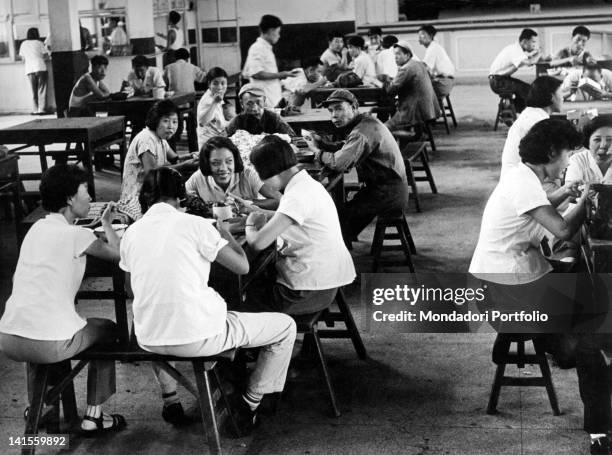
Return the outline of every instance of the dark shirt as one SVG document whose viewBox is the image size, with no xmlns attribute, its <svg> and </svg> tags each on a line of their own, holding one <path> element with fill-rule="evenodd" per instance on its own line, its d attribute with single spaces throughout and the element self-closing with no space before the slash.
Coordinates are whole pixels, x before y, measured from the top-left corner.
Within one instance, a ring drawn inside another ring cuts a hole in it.
<svg viewBox="0 0 612 455">
<path fill-rule="evenodd" d="M 404 163 L 398 144 L 389 130 L 383 123 L 367 114 L 359 114 L 348 127 L 350 131 L 344 144 L 338 151 L 332 153 L 326 152 L 322 153 L 322 160 L 327 167 L 335 171 L 344 172 L 355 166 L 359 180 L 367 185 L 388 185 L 401 183 L 405 185 L 407 181 Z"/>
<path fill-rule="evenodd" d="M 232 136 L 237 130 L 245 130 L 251 134 L 271 134 L 278 133 L 287 134 L 291 136 L 296 136 L 296 134 L 292 128 L 277 114 L 268 110 L 264 110 L 263 116 L 259 120 L 253 115 L 242 113 L 233 118 L 227 127 L 227 132 L 228 136 Z"/>
</svg>

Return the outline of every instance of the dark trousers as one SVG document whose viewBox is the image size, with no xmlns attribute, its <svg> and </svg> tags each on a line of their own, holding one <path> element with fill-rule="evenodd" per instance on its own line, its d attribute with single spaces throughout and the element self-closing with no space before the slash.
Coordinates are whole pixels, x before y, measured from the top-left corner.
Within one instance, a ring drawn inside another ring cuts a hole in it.
<svg viewBox="0 0 612 455">
<path fill-rule="evenodd" d="M 408 200 L 408 188 L 406 183 L 399 181 L 397 183 L 382 185 L 367 185 L 356 193 L 352 199 L 344 204 L 340 211 L 340 219 L 342 231 L 345 242 L 349 242 L 358 236 L 363 230 L 377 215 L 387 213 L 396 212 L 400 212 L 407 206 Z"/>
<path fill-rule="evenodd" d="M 33 112 L 41 113 L 46 111 L 46 95 L 47 89 L 48 71 L 40 71 L 36 72 L 27 74 L 30 82 L 33 98 Z"/>
<path fill-rule="evenodd" d="M 197 128 L 195 117 L 190 111 L 186 119 L 186 125 L 188 141 L 189 152 L 195 152 L 199 151 L 198 149 L 196 128 Z M 184 118 L 179 114 L 179 120 L 177 130 L 173 136 L 168 140 L 168 143 L 172 149 L 176 152 L 177 148 L 177 143 L 181 136 L 184 129 Z"/>
<path fill-rule="evenodd" d="M 525 108 L 526 100 L 530 87 L 530 85 L 523 81 L 509 76 L 490 76 L 489 78 L 490 86 L 493 92 L 500 95 L 500 92 L 509 92 L 515 95 L 514 103 L 516 110 L 520 113 Z"/>
<path fill-rule="evenodd" d="M 612 429 L 610 389 L 610 379 L 607 367 L 601 349 L 612 349 L 612 334 L 582 334 L 577 347 L 577 371 L 580 395 L 584 406 L 584 430 L 590 433 L 606 433 Z"/>
</svg>

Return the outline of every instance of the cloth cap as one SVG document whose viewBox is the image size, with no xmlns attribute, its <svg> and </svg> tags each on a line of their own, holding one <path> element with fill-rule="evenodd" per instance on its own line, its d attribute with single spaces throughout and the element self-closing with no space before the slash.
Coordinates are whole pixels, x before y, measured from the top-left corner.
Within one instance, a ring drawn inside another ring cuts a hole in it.
<svg viewBox="0 0 612 455">
<path fill-rule="evenodd" d="M 407 41 L 403 40 L 399 40 L 393 47 L 400 47 L 403 49 L 408 51 L 412 55 L 414 55 L 414 53 L 410 45 Z"/>
<path fill-rule="evenodd" d="M 249 83 L 242 86 L 239 92 L 239 98 L 245 93 L 249 93 L 254 96 L 265 96 L 265 93 L 262 88 L 254 85 L 250 83 Z"/>
<path fill-rule="evenodd" d="M 322 103 L 326 108 L 330 104 L 336 102 L 341 102 L 345 101 L 354 106 L 358 106 L 358 101 L 354 94 L 348 90 L 342 89 L 338 89 L 331 93 L 330 96 Z"/>
</svg>

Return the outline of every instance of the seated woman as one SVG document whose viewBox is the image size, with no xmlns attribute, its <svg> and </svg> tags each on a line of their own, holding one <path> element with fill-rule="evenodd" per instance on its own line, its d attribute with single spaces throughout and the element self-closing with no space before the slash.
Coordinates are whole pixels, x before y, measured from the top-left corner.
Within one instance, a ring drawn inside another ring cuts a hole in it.
<svg viewBox="0 0 612 455">
<path fill-rule="evenodd" d="M 566 182 L 580 181 L 594 183 L 612 183 L 612 169 L 609 168 L 612 163 L 612 118 L 605 116 L 600 116 L 593 119 L 584 127 L 585 146 L 587 148 L 571 156 L 565 177 Z"/>
<path fill-rule="evenodd" d="M 130 216 L 134 220 L 139 219 L 142 214 L 138 198 L 144 177 L 149 170 L 162 166 L 167 166 L 179 158 L 171 148 L 167 141 L 176 131 L 178 127 L 178 108 L 171 100 L 164 100 L 156 103 L 148 112 L 146 118 L 146 127 L 137 134 L 131 142 L 125 158 L 121 188 L 121 194 L 119 202 L 119 209 Z M 183 163 L 174 167 L 178 170 L 187 164 Z"/>
<path fill-rule="evenodd" d="M 90 199 L 87 189 L 87 172 L 73 165 L 57 165 L 48 169 L 41 178 L 40 190 L 43 207 L 51 213 L 31 226 L 23 241 L 13 281 L 13 289 L 0 322 L 0 351 L 15 361 L 28 362 L 28 380 L 33 380 L 33 364 L 52 364 L 68 359 L 97 343 L 113 343 L 116 338 L 114 321 L 93 317 L 85 320 L 76 312 L 74 302 L 85 271 L 86 254 L 115 262 L 119 261 L 119 239 L 111 226 L 113 203 L 108 205 L 101 218 L 108 243 L 97 238 L 91 230 L 73 225 L 76 219 L 87 217 Z M 101 406 L 115 391 L 115 361 L 92 361 L 89 366 L 87 393 L 87 410 L 81 425 L 82 432 L 91 434 L 122 430 L 125 426 L 125 419 L 119 414 L 109 415 L 101 412 Z M 30 382 L 28 389 L 30 402 L 33 386 Z"/>
<path fill-rule="evenodd" d="M 128 228 L 121 242 L 121 268 L 130 274 L 133 292 L 134 330 L 139 343 L 146 351 L 182 357 L 212 356 L 224 351 L 239 347 L 262 347 L 246 389 L 233 396 L 234 414 L 242 434 L 250 432 L 255 422 L 257 407 L 264 394 L 283 391 L 296 331 L 295 322 L 285 315 L 276 313 L 254 314 L 227 311 L 226 301 L 208 284 L 211 264 L 217 262 L 236 274 L 248 274 L 249 265 L 245 252 L 229 233 L 223 229 L 217 230 L 210 220 L 181 212 L 179 202 L 185 191 L 180 174 L 172 169 L 162 167 L 151 171 L 145 176 L 140 198 L 144 216 Z M 162 416 L 165 420 L 177 425 L 188 423 L 177 395 L 176 380 L 154 365 L 161 388 L 164 401 Z"/>
<path fill-rule="evenodd" d="M 561 280 L 551 294 L 549 274 L 553 268 L 538 248 L 547 231 L 559 239 L 571 240 L 585 220 L 585 203 L 588 192 L 588 184 L 577 198 L 576 205 L 563 216 L 552 206 L 542 186 L 543 181 L 558 179 L 567 166 L 572 150 L 581 143 L 581 138 L 568 121 L 545 119 L 535 124 L 520 142 L 519 151 L 522 162 L 504 171 L 484 210 L 479 238 L 469 269 L 470 273 L 486 282 L 489 295 L 488 302 L 494 302 L 497 310 L 543 310 L 543 305 L 550 304 L 554 309 L 551 318 L 561 316 L 571 324 L 575 287 L 569 274 L 560 275 Z M 580 392 L 585 412 L 584 429 L 591 434 L 591 453 L 609 454 L 606 434 L 612 423 L 610 419 L 610 392 L 605 379 L 606 371 L 602 357 L 595 355 L 593 339 L 586 336 L 579 342 L 576 358 Z M 513 327 L 505 326 L 507 332 L 516 333 L 531 328 L 517 322 Z M 548 341 L 551 335 L 537 335 Z M 561 290 L 559 284 L 568 286 Z"/>
<path fill-rule="evenodd" d="M 246 210 L 250 211 L 250 202 L 256 206 L 267 209 L 277 209 L 281 194 L 262 182 L 256 172 L 251 168 L 244 166 L 238 149 L 232 141 L 225 137 L 218 136 L 210 139 L 202 146 L 199 157 L 199 170 L 194 173 L 186 183 L 186 193 L 198 195 L 205 202 L 232 202 L 236 200 L 241 203 Z M 259 199 L 260 194 L 266 199 Z"/>
<path fill-rule="evenodd" d="M 283 242 L 276 264 L 277 278 L 272 290 L 261 302 L 253 301 L 248 304 L 251 311 L 278 311 L 293 315 L 313 313 L 326 308 L 333 302 L 338 288 L 352 282 L 356 276 L 352 259 L 344 243 L 335 204 L 325 188 L 305 171 L 298 168 L 295 155 L 289 144 L 276 136 L 266 136 L 252 151 L 250 159 L 262 180 L 272 188 L 283 193 L 277 210 L 267 223 L 265 214 L 259 211 L 250 213 L 246 223 L 246 240 L 256 251 L 266 248 L 280 237 Z"/>
<path fill-rule="evenodd" d="M 226 136 L 226 128 L 229 122 L 235 115 L 235 111 L 232 105 L 224 100 L 224 98 L 227 88 L 227 73 L 221 67 L 213 67 L 208 72 L 206 76 L 206 80 L 208 88 L 200 100 L 197 107 L 197 122 L 198 150 L 201 150 L 205 142 L 211 138 L 217 136 Z"/>
</svg>

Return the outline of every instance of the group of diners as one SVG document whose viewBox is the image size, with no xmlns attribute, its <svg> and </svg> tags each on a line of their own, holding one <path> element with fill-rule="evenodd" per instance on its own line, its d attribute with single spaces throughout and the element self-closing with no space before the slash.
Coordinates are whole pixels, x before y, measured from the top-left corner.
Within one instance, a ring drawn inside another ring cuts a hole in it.
<svg viewBox="0 0 612 455">
<path fill-rule="evenodd" d="M 560 112 L 564 101 L 562 81 L 551 76 L 539 76 L 531 85 L 525 100 L 526 106 L 509 130 L 502 154 L 500 179 L 485 206 L 478 240 L 468 272 L 486 283 L 492 302 L 506 305 L 504 309 L 533 310 L 552 303 L 559 313 L 564 313 L 575 324 L 589 319 L 589 312 L 600 304 L 606 306 L 599 291 L 585 297 L 576 297 L 574 293 L 581 285 L 576 275 L 564 281 L 567 289 L 556 288 L 553 292 L 549 273 L 578 269 L 579 233 L 585 220 L 587 199 L 592 195 L 590 184 L 610 182 L 610 165 L 612 161 L 612 117 L 603 115 L 591 119 L 581 133 L 567 120 L 551 118 L 552 114 Z M 578 335 L 537 333 L 524 335 L 523 339 L 542 338 L 561 366 L 568 367 L 576 365 L 581 399 L 584 405 L 584 428 L 591 436 L 591 454 L 611 454 L 612 446 L 608 434 L 612 427 L 610 393 L 605 359 L 600 350 L 612 346 L 612 339 L 608 334 L 588 333 Z M 559 325 L 559 330 L 571 332 L 572 327 Z"/>
</svg>

